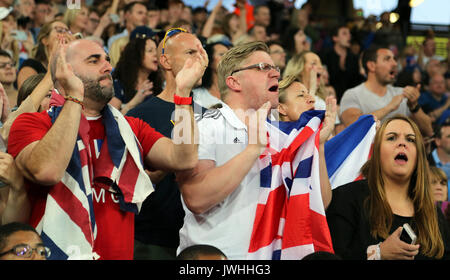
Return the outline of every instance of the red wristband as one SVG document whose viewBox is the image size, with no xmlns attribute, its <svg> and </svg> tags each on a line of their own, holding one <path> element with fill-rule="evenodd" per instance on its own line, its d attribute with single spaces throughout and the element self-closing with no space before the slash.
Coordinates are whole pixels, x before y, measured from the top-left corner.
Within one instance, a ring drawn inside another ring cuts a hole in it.
<svg viewBox="0 0 450 280">
<path fill-rule="evenodd" d="M 177 105 L 191 105 L 192 103 L 192 97 L 181 97 L 175 94 L 174 95 L 174 103 Z"/>
</svg>

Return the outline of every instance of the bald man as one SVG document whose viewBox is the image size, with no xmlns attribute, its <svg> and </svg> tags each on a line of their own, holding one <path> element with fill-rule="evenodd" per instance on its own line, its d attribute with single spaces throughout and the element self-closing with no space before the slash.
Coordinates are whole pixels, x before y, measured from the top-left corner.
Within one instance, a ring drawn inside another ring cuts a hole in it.
<svg viewBox="0 0 450 280">
<path fill-rule="evenodd" d="M 176 258 L 176 250 L 179 244 L 179 231 L 183 224 L 184 215 L 179 188 L 174 173 L 159 170 L 150 172 L 150 177 L 155 185 L 155 193 L 146 199 L 143 205 L 142 210 L 135 218 L 135 247 L 134 258 L 141 260 L 160 260 Z M 196 57 L 200 52 L 204 52 L 201 43 L 195 35 L 180 31 L 166 38 L 164 45 L 164 54 L 162 54 L 162 42 L 158 49 L 159 64 L 166 78 L 166 87 L 159 95 L 149 98 L 128 112 L 127 115 L 141 119 L 166 137 L 170 137 L 176 129 L 172 122 L 173 113 L 176 109 L 174 102 L 174 93 L 176 92 L 177 82 L 176 78 L 182 67 L 189 58 Z M 196 114 L 202 108 L 197 104 L 192 105 Z M 201 84 L 201 79 L 197 79 L 196 85 Z"/>
<path fill-rule="evenodd" d="M 175 79 L 177 75 L 182 68 L 188 58 L 198 56 L 199 51 L 203 50 L 201 43 L 195 35 L 184 32 L 180 32 L 166 38 L 164 53 L 162 55 L 162 42 L 158 48 L 158 56 L 160 65 L 165 74 L 166 82 L 166 88 L 157 96 L 160 98 L 169 102 L 173 102 L 174 98 L 173 98 L 177 83 Z M 201 85 L 201 78 L 195 81 L 195 86 Z"/>
<path fill-rule="evenodd" d="M 134 217 L 143 201 L 153 190 L 152 184 L 144 169 L 181 170 L 192 168 L 197 163 L 197 148 L 192 138 L 178 144 L 163 136 L 141 120 L 124 116 L 108 104 L 113 95 L 110 60 L 102 48 L 92 41 L 78 40 L 66 45 L 60 41 L 58 52 L 51 64 L 52 77 L 59 93 L 62 105 L 53 107 L 48 112 L 24 114 L 18 117 L 11 129 L 8 149 L 15 158 L 18 166 L 25 176 L 28 187 L 32 210 L 30 222 L 42 237 L 45 245 L 52 250 L 51 259 L 132 259 L 134 242 Z M 175 93 L 182 102 L 176 106 L 175 114 L 190 114 L 191 121 L 184 129 L 192 130 L 195 124 L 191 107 L 185 102 L 194 84 L 203 74 L 207 59 L 200 51 L 196 56 L 192 56 L 185 64 L 179 65 Z"/>
</svg>

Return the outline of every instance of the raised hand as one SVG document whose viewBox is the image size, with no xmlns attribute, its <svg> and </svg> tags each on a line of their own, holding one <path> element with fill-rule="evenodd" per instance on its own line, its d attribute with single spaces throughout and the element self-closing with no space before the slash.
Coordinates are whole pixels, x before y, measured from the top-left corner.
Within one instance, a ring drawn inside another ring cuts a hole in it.
<svg viewBox="0 0 450 280">
<path fill-rule="evenodd" d="M 22 189 L 23 178 L 21 173 L 16 165 L 13 157 L 9 154 L 4 152 L 0 152 L 0 181 L 1 181 L 12 188 L 19 190 L 21 187 Z"/>
<path fill-rule="evenodd" d="M 309 91 L 309 93 L 311 96 L 315 96 L 317 89 L 317 78 L 318 74 L 316 69 L 313 67 L 310 71 Z"/>
<path fill-rule="evenodd" d="M 10 106 L 9 99 L 4 89 L 2 84 L 0 82 L 0 109 L 1 117 L 0 119 L 2 123 L 5 123 L 9 115 L 11 107 L 10 109 Z"/>
<path fill-rule="evenodd" d="M 271 103 L 268 101 L 262 105 L 259 109 L 254 112 L 247 118 L 243 116 L 239 119 L 246 119 L 246 122 L 248 133 L 249 145 L 255 145 L 259 146 L 262 150 L 266 148 L 267 142 L 267 135 L 266 120 L 269 112 L 271 108 Z M 245 115 L 248 112 L 241 112 Z M 237 114 L 240 112 L 236 112 Z"/>
<path fill-rule="evenodd" d="M 188 97 L 191 90 L 195 85 L 203 76 L 204 72 L 208 65 L 208 57 L 206 52 L 201 45 L 199 41 L 197 44 L 197 52 L 193 56 L 188 58 L 185 62 L 183 67 L 178 73 L 176 77 L 177 95 L 184 97 Z"/>
<path fill-rule="evenodd" d="M 222 5 L 222 0 L 219 0 L 216 4 L 214 8 L 213 8 L 215 12 L 217 12 L 221 9 Z"/>
<path fill-rule="evenodd" d="M 410 108 L 413 108 L 417 103 L 420 96 L 420 91 L 421 85 L 419 84 L 416 86 L 406 86 L 403 90 L 403 96 L 408 99 L 407 103 Z"/>
<path fill-rule="evenodd" d="M 66 55 L 67 43 L 63 38 L 58 41 L 57 49 L 52 57 L 51 68 L 52 79 L 55 85 L 57 81 L 61 85 L 64 90 L 65 95 L 71 95 L 76 98 L 83 100 L 84 94 L 84 87 L 83 83 L 74 73 L 72 69 L 71 65 L 66 62 Z"/>
<path fill-rule="evenodd" d="M 326 99 L 326 110 L 325 117 L 324 119 L 322 128 L 320 132 L 320 144 L 324 144 L 327 141 L 334 130 L 336 120 L 337 108 L 337 102 L 335 98 L 329 95 Z"/>
</svg>

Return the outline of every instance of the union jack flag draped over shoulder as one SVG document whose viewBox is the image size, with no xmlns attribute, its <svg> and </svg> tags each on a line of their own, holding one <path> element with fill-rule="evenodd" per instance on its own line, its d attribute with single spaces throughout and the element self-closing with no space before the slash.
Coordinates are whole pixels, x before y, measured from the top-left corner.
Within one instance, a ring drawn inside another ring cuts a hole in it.
<svg viewBox="0 0 450 280">
<path fill-rule="evenodd" d="M 71 159 L 63 177 L 60 182 L 51 188 L 48 194 L 44 211 L 36 229 L 41 236 L 45 245 L 49 247 L 52 253 L 50 259 L 95 259 L 99 257 L 93 250 L 97 229 L 93 207 L 93 187 L 94 173 L 96 178 L 101 177 L 110 180 L 112 191 L 117 193 L 121 209 L 138 213 L 141 205 L 147 196 L 154 190 L 151 182 L 143 168 L 142 149 L 127 121 L 120 112 L 108 104 L 102 112 L 105 129 L 105 138 L 99 154 L 98 163 L 94 171 L 92 161 L 95 151 L 91 151 L 89 143 L 89 124 L 85 117 L 81 118 L 78 136 Z M 56 106 L 49 108 L 48 113 L 54 124 L 62 108 Z M 65 101 L 58 99 L 55 103 L 59 105 Z"/>
<path fill-rule="evenodd" d="M 305 256 L 316 251 L 325 251 L 333 253 L 333 248 L 323 205 L 320 186 L 319 167 L 319 138 L 325 111 L 308 111 L 303 113 L 297 122 L 274 122 L 268 121 L 267 126 L 269 137 L 268 149 L 260 156 L 259 161 L 261 172 L 261 186 L 247 259 L 301 259 Z M 375 133 L 375 123 L 372 116 L 368 115 L 362 117 L 356 122 L 334 137 L 325 144 L 326 163 L 332 188 L 355 180 L 360 177 L 360 169 L 370 155 L 371 146 Z"/>
</svg>

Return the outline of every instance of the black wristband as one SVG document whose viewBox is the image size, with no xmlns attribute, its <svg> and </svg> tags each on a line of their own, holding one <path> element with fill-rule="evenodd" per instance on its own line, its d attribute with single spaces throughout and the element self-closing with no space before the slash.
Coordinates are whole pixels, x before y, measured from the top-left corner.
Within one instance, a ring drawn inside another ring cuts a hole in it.
<svg viewBox="0 0 450 280">
<path fill-rule="evenodd" d="M 414 108 L 410 109 L 411 114 L 412 113 L 414 113 L 418 112 L 421 107 L 419 103 L 417 103 L 417 104 Z"/>
</svg>

